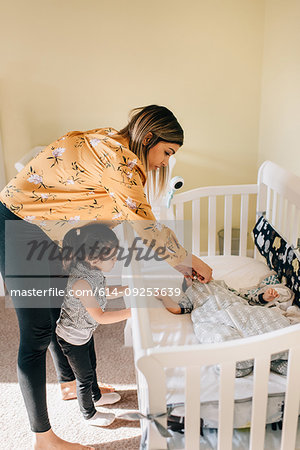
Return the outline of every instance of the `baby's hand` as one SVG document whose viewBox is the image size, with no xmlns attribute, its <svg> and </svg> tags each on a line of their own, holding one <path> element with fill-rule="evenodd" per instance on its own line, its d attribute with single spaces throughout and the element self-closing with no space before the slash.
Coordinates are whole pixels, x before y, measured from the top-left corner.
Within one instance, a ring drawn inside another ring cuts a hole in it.
<svg viewBox="0 0 300 450">
<path fill-rule="evenodd" d="M 278 292 L 274 289 L 273 288 L 269 288 L 264 292 L 263 297 L 263 299 L 267 302 L 269 302 L 273 300 L 279 296 Z"/>
</svg>

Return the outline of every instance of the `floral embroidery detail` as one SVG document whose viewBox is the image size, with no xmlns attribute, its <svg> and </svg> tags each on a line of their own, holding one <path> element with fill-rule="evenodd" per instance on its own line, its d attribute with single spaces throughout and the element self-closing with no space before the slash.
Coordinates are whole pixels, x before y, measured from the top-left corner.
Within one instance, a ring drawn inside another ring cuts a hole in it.
<svg viewBox="0 0 300 450">
<path fill-rule="evenodd" d="M 4 193 L 5 197 L 12 197 L 10 198 L 14 197 L 14 193 L 17 192 L 17 193 L 22 191 L 21 190 L 16 188 L 17 187 L 13 185 L 9 185 L 5 188 Z"/>
<path fill-rule="evenodd" d="M 135 165 L 136 167 L 137 163 L 137 159 L 130 160 L 130 159 L 123 156 L 122 159 L 123 159 L 123 163 L 119 163 L 119 165 L 117 169 L 117 171 L 121 172 L 123 180 L 121 183 L 129 187 L 133 185 L 137 185 L 137 184 L 134 178 L 134 173 L 132 172 L 128 172 L 128 169 L 133 170 L 134 168 L 136 173 Z"/>
<path fill-rule="evenodd" d="M 78 174 L 80 173 L 84 173 L 84 170 L 79 167 L 77 162 L 75 161 L 73 162 L 72 163 L 72 169 L 76 172 L 76 176 L 80 175 Z"/>
<path fill-rule="evenodd" d="M 143 228 L 146 230 L 150 230 L 150 229 L 155 232 L 156 230 L 158 231 L 162 231 L 164 227 L 165 226 L 158 222 L 154 223 L 153 223 L 148 227 Z"/>
<path fill-rule="evenodd" d="M 68 222 L 72 224 L 76 223 L 76 222 L 80 221 L 80 216 L 78 215 L 73 217 L 72 217 L 68 219 Z"/>
<path fill-rule="evenodd" d="M 80 177 L 75 178 L 72 176 L 73 177 L 66 179 L 68 180 L 63 180 L 61 176 L 59 182 L 60 183 L 66 185 L 71 185 L 75 184 L 76 181 L 79 184 L 81 184 L 85 181 L 79 178 Z"/>
<path fill-rule="evenodd" d="M 92 204 L 83 206 L 78 208 L 78 210 L 90 209 L 91 208 L 99 209 L 103 208 L 103 205 L 99 205 L 96 199 L 94 199 Z"/>
<path fill-rule="evenodd" d="M 23 205 L 22 204 L 18 205 L 15 205 L 11 204 L 9 208 L 13 213 L 17 213 L 19 212 L 23 209 Z"/>
<path fill-rule="evenodd" d="M 47 157 L 47 159 L 54 159 L 54 163 L 51 166 L 51 168 L 60 161 L 62 161 L 62 158 L 59 158 L 59 156 L 62 156 L 66 149 L 62 147 L 56 148 L 52 147 L 52 155 L 51 157 Z"/>
<path fill-rule="evenodd" d="M 46 189 L 49 188 L 54 188 L 54 186 L 45 185 L 43 181 L 43 176 L 36 173 L 36 171 L 30 165 L 30 171 L 26 174 L 30 176 L 26 180 L 37 185 L 39 184 L 38 189 L 42 187 Z"/>
<path fill-rule="evenodd" d="M 132 210 L 134 210 L 136 214 L 140 211 L 142 211 L 143 212 L 146 217 L 147 215 L 147 214 L 145 210 L 141 205 L 142 205 L 141 203 L 137 206 L 136 202 L 134 201 L 129 197 L 126 200 L 126 206 Z"/>
<path fill-rule="evenodd" d="M 25 215 L 24 220 L 28 222 L 32 222 L 36 217 L 37 216 L 26 216 Z"/>
<path fill-rule="evenodd" d="M 116 214 L 111 218 L 115 220 L 122 218 L 120 217 L 122 217 L 122 213 L 120 212 Z"/>
<path fill-rule="evenodd" d="M 127 165 L 129 168 L 130 169 L 132 170 L 137 164 L 137 159 L 133 159 L 135 160 L 130 161 L 132 160 L 128 160 Z"/>
<path fill-rule="evenodd" d="M 96 148 L 97 146 L 101 141 L 100 139 L 94 138 L 89 140 L 90 144 L 93 148 Z"/>
<path fill-rule="evenodd" d="M 115 171 L 115 169 L 110 160 L 109 156 L 107 152 L 103 152 L 101 156 L 99 156 L 99 160 L 101 164 L 104 168 L 108 168 L 110 167 L 114 169 Z"/>
<path fill-rule="evenodd" d="M 34 191 L 32 191 L 33 196 L 29 197 L 36 199 L 33 201 L 41 201 L 42 203 L 46 202 L 49 198 L 54 199 L 56 198 L 56 195 L 54 194 L 44 193 L 38 194 Z"/>
<path fill-rule="evenodd" d="M 74 146 L 75 148 L 79 148 L 83 146 L 85 143 L 85 138 L 83 137 L 79 137 L 76 142 Z"/>
<path fill-rule="evenodd" d="M 32 183 L 37 184 L 42 184 L 43 180 L 43 177 L 37 174 L 32 174 L 27 180 Z"/>
<path fill-rule="evenodd" d="M 136 209 L 137 206 L 135 202 L 129 197 L 126 200 L 126 205 L 131 209 Z"/>
</svg>

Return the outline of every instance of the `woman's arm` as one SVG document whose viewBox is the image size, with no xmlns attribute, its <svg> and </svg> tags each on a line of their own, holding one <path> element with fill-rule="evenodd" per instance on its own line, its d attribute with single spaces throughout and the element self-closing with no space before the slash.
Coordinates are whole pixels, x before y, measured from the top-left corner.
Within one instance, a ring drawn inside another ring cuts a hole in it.
<svg viewBox="0 0 300 450">
<path fill-rule="evenodd" d="M 198 275 L 200 281 L 206 283 L 210 281 L 212 277 L 212 269 L 197 257 L 192 255 L 188 255 L 187 251 L 181 246 L 173 231 L 166 226 L 157 222 L 153 213 L 151 207 L 147 201 L 142 180 L 143 176 L 136 160 L 132 160 L 132 153 L 124 148 L 122 152 L 114 152 L 105 168 L 103 172 L 101 181 L 104 188 L 110 196 L 114 205 L 115 216 L 112 217 L 129 221 L 135 230 L 144 242 L 145 245 L 151 246 L 159 258 L 165 260 L 177 270 L 181 271 L 183 265 L 185 271 L 192 272 L 192 267 Z"/>
<path fill-rule="evenodd" d="M 84 280 L 77 280 L 73 285 L 73 290 L 76 294 L 76 298 L 80 299 L 85 308 L 90 315 L 95 320 L 100 324 L 107 324 L 116 323 L 127 319 L 131 317 L 131 311 L 129 308 L 116 311 L 103 311 L 99 305 L 94 295 L 88 295 L 88 292 L 91 292 L 92 288 L 88 282 Z"/>
</svg>

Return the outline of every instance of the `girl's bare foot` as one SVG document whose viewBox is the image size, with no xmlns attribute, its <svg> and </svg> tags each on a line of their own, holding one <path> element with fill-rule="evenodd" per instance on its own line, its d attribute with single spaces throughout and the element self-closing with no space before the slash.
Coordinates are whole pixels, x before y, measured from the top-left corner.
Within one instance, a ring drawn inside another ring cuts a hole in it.
<svg viewBox="0 0 300 450">
<path fill-rule="evenodd" d="M 34 436 L 33 449 L 36 450 L 95 450 L 94 447 L 86 446 L 80 444 L 68 442 L 60 438 L 50 429 L 49 431 L 42 433 L 35 433 Z"/>
<path fill-rule="evenodd" d="M 61 390 L 62 399 L 65 400 L 70 400 L 75 399 L 77 398 L 76 387 L 76 380 L 71 381 L 63 383 L 60 384 Z M 102 394 L 105 393 L 113 392 L 115 391 L 114 387 L 102 383 L 98 383 Z"/>
<path fill-rule="evenodd" d="M 73 381 L 62 383 L 60 385 L 61 390 L 62 400 L 70 400 L 75 399 L 77 398 L 76 387 L 76 380 L 73 380 Z"/>
</svg>

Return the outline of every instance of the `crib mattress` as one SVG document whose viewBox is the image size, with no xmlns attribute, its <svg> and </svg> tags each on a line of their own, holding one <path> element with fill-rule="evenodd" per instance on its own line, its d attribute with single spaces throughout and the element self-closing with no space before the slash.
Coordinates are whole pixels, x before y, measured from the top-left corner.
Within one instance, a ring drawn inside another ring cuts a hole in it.
<svg viewBox="0 0 300 450">
<path fill-rule="evenodd" d="M 164 309 L 163 305 L 158 300 L 149 298 L 150 306 L 149 310 L 150 322 L 155 346 L 171 346 L 199 344 L 193 331 L 190 315 L 173 315 Z M 231 287 L 236 289 L 252 287 L 257 284 L 271 272 L 263 262 L 246 257 L 230 256 L 216 256 L 203 258 L 214 270 L 213 274 L 215 279 L 222 279 Z M 201 415 L 204 427 L 217 428 L 218 424 L 218 390 L 219 376 L 215 366 L 202 367 L 201 378 Z M 253 374 L 244 377 L 235 379 L 235 399 L 234 428 L 249 427 L 251 416 L 251 403 L 253 379 Z M 171 415 L 184 416 L 184 383 L 184 368 L 167 369 L 167 403 L 175 408 Z M 286 378 L 271 372 L 269 380 L 269 396 L 267 412 L 267 423 L 278 422 L 282 417 L 282 407 L 285 393 Z M 176 271 L 165 264 L 158 271 L 157 267 L 153 268 L 154 273 L 148 268 L 145 279 L 145 286 L 166 287 L 176 287 L 181 286 L 182 278 Z"/>
</svg>

